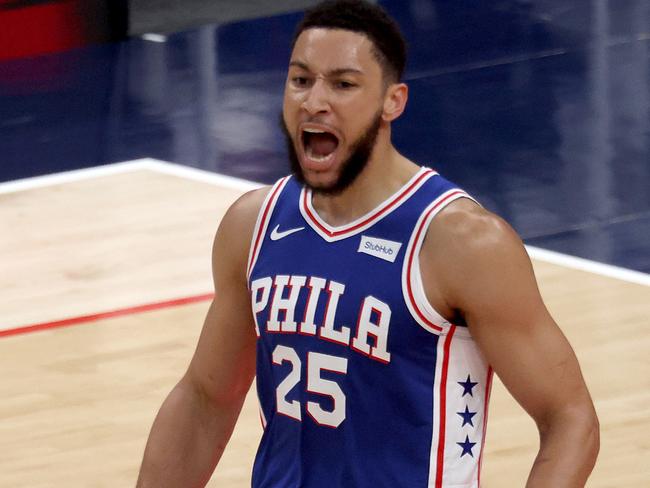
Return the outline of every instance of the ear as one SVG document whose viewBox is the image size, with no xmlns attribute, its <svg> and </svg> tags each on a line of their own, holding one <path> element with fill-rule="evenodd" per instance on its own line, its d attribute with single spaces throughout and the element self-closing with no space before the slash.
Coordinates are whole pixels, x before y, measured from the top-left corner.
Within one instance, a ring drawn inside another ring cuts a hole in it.
<svg viewBox="0 0 650 488">
<path fill-rule="evenodd" d="M 399 117 L 405 109 L 408 98 L 408 86 L 404 83 L 396 83 L 390 85 L 386 90 L 383 107 L 382 118 L 384 121 L 391 122 Z"/>
</svg>

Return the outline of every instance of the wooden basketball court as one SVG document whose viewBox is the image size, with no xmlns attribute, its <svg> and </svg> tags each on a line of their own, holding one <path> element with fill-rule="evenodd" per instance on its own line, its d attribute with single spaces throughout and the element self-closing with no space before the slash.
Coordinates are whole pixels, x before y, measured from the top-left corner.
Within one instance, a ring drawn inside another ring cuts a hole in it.
<svg viewBox="0 0 650 488">
<path fill-rule="evenodd" d="M 211 293 L 210 252 L 213 234 L 227 206 L 251 184 L 148 160 L 100 169 L 0 185 L 0 372 L 0 487 L 107 487 L 134 486 L 148 432 L 161 402 L 184 371 L 193 352 Z M 575 348 L 601 420 L 601 453 L 589 487 L 643 487 L 650 481 L 650 301 L 650 276 L 531 250 L 536 272 L 546 302 Z M 538 443 L 535 425 L 496 380 L 491 403 L 482 486 L 490 488 L 523 487 Z M 250 486 L 251 465 L 261 430 L 254 393 L 249 395 L 235 433 L 209 486 L 230 487 Z"/>
</svg>

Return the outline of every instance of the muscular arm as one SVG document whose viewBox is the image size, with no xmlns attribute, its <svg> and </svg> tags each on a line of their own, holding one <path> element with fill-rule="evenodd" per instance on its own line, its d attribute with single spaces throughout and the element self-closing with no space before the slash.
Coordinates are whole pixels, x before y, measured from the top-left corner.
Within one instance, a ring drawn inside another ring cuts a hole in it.
<svg viewBox="0 0 650 488">
<path fill-rule="evenodd" d="M 213 272 L 215 287 L 215 297 L 208 311 L 196 350 L 186 373 L 165 400 L 154 422 L 147 444 L 137 486 L 144 487 L 198 487 L 206 484 L 218 462 L 229 439 L 254 375 L 255 363 L 255 335 L 245 275 L 247 255 L 257 213 L 266 190 L 258 190 L 245 195 L 232 206 L 224 217 L 215 238 L 213 250 Z"/>
<path fill-rule="evenodd" d="M 535 420 L 540 434 L 540 448 L 527 483 L 528 488 L 551 487 L 556 488 L 583 487 L 594 465 L 599 447 L 598 420 L 573 350 L 546 308 L 539 293 L 530 261 L 520 239 L 505 222 L 467 200 L 460 200 L 453 203 L 434 220 L 422 253 L 421 262 L 425 284 L 435 282 L 431 273 L 435 271 L 438 288 L 427 288 L 430 300 L 450 317 L 460 315 L 487 359 L 512 395 Z"/>
</svg>

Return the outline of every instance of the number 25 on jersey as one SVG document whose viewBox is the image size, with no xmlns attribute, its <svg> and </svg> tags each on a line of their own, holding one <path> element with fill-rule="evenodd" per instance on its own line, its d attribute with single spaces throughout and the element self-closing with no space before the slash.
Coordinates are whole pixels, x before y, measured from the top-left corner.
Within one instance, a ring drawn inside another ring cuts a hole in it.
<svg viewBox="0 0 650 488">
<path fill-rule="evenodd" d="M 345 420 L 346 404 L 346 397 L 340 387 L 335 381 L 324 379 L 321 375 L 323 370 L 339 374 L 347 374 L 348 359 L 315 352 L 308 352 L 307 357 L 306 387 L 308 392 L 332 398 L 333 406 L 331 411 L 325 410 L 316 402 L 308 401 L 305 409 L 317 424 L 337 428 Z M 276 390 L 277 413 L 302 421 L 302 406 L 298 400 L 287 401 L 286 397 L 293 388 L 301 382 L 302 364 L 298 355 L 293 348 L 282 345 L 276 345 L 272 355 L 274 365 L 291 364 L 291 369 L 288 375 L 281 381 Z"/>
</svg>

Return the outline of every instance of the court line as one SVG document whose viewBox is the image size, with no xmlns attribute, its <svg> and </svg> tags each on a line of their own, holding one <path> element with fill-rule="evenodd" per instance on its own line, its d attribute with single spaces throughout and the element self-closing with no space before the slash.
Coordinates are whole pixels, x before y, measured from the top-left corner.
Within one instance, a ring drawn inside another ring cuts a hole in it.
<svg viewBox="0 0 650 488">
<path fill-rule="evenodd" d="M 598 262 L 536 247 L 525 245 L 527 250 L 532 259 L 533 259 L 574 269 L 646 286 L 650 286 L 650 274 Z M 231 188 L 247 191 L 261 186 L 261 184 L 241 179 L 229 177 L 160 160 L 149 158 L 147 168 L 178 176 L 213 184 L 229 186 Z"/>
<path fill-rule="evenodd" d="M 244 191 L 248 191 L 262 187 L 263 184 L 239 178 L 219 174 L 204 170 L 181 165 L 151 158 L 147 158 L 146 160 L 142 160 L 144 168 L 154 171 L 191 180 L 234 189 Z"/>
<path fill-rule="evenodd" d="M 251 181 L 184 166 L 177 164 L 151 158 L 142 158 L 136 160 L 114 163 L 88 168 L 73 170 L 40 176 L 32 177 L 4 182 L 0 182 L 0 194 L 4 194 L 28 190 L 100 177 L 126 173 L 141 170 L 148 170 L 192 180 L 244 191 L 248 191 L 264 185 Z"/>
<path fill-rule="evenodd" d="M 222 186 L 243 191 L 248 191 L 262 186 L 262 184 L 242 179 L 231 177 L 152 158 L 143 158 L 137 160 L 115 163 L 94 167 L 23 179 L 0 183 L 0 194 L 4 194 L 105 176 L 140 170 L 149 170 L 218 186 Z M 650 274 L 593 261 L 531 246 L 526 246 L 529 255 L 533 259 L 644 286 L 650 286 Z M 194 296 L 157 302 L 88 315 L 0 330 L 0 337 L 4 337 L 79 324 L 186 304 L 211 299 L 214 294 L 204 294 Z"/>
<path fill-rule="evenodd" d="M 531 246 L 526 246 L 529 256 L 533 259 L 552 264 L 560 265 L 569 268 L 616 279 L 623 281 L 646 286 L 650 286 L 650 274 L 615 266 L 544 249 Z"/>
<path fill-rule="evenodd" d="M 69 326 L 94 322 L 101 320 L 136 314 L 200 302 L 209 300 L 214 297 L 214 293 L 205 294 L 156 302 L 147 304 L 129 307 L 103 312 L 60 320 L 40 323 L 36 324 L 16 327 L 4 330 L 0 330 L 0 338 L 36 332 Z"/>
<path fill-rule="evenodd" d="M 126 173 L 141 169 L 146 169 L 150 160 L 146 158 L 136 160 L 109 164 L 94 167 L 68 171 L 45 175 L 9 181 L 0 183 L 0 194 L 4 194 L 67 183 L 99 177 Z"/>
<path fill-rule="evenodd" d="M 244 191 L 248 191 L 264 185 L 251 181 L 219 174 L 204 170 L 152 158 L 142 158 L 137 160 L 114 163 L 85 169 L 76 170 L 0 183 L 0 194 L 25 190 L 87 179 L 139 170 L 149 170 L 197 181 Z M 650 274 L 598 262 L 531 246 L 525 246 L 531 258 L 566 267 L 641 285 L 650 286 Z"/>
</svg>

